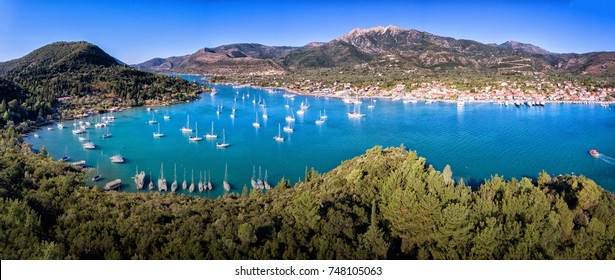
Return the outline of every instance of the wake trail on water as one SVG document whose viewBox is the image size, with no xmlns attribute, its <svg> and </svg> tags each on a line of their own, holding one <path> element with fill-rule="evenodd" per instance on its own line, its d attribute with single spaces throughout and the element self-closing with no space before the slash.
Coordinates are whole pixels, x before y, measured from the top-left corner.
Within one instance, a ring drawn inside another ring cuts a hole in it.
<svg viewBox="0 0 615 280">
<path fill-rule="evenodd" d="M 615 165 L 615 158 L 614 158 L 600 154 L 598 158 L 609 164 L 614 165 Z"/>
</svg>

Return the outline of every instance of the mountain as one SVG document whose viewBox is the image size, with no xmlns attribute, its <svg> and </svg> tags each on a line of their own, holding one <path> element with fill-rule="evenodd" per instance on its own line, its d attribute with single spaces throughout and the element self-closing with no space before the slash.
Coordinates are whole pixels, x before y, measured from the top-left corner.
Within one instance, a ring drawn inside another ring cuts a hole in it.
<svg viewBox="0 0 615 280">
<path fill-rule="evenodd" d="M 57 107 L 61 107 L 65 118 L 91 111 L 102 111 L 115 106 L 128 106 L 141 105 L 149 102 L 160 103 L 171 103 L 194 99 L 202 90 L 201 86 L 186 81 L 178 77 L 171 77 L 138 70 L 126 65 L 105 52 L 97 46 L 87 42 L 57 42 L 39 48 L 20 58 L 0 63 L 0 77 L 6 92 L 19 92 L 20 100 L 12 106 L 4 107 L 3 123 L 10 120 L 15 122 L 28 121 L 44 122 L 54 118 Z M 66 97 L 64 103 L 57 100 L 61 97 Z"/>
<path fill-rule="evenodd" d="M 476 41 L 439 36 L 422 31 L 405 29 L 393 25 L 385 27 L 381 26 L 364 29 L 358 28 L 338 38 L 325 43 L 311 43 L 302 47 L 278 47 L 255 44 L 236 44 L 220 46 L 212 49 L 206 48 L 188 56 L 151 60 L 134 66 L 141 69 L 157 72 L 190 73 L 205 73 L 218 75 L 267 74 L 281 74 L 311 69 L 338 67 L 345 68 L 367 67 L 432 72 L 436 73 L 456 69 L 502 74 L 518 73 L 529 74 L 540 72 L 560 72 L 576 74 L 615 74 L 613 52 L 605 52 L 582 54 L 556 54 L 534 45 L 512 41 L 499 44 L 484 44 Z"/>
<path fill-rule="evenodd" d="M 504 43 L 497 46 L 498 48 L 510 50 L 516 50 L 527 53 L 531 54 L 535 54 L 546 55 L 551 54 L 551 53 L 544 49 L 540 47 L 530 44 L 523 43 L 515 41 L 508 41 Z"/>
<path fill-rule="evenodd" d="M 274 61 L 274 59 L 285 56 L 301 48 L 293 47 L 274 47 L 257 44 L 233 44 L 216 47 L 212 49 L 208 48 L 204 48 L 190 55 L 166 58 L 156 58 L 133 66 L 140 69 L 156 72 L 171 73 L 189 73 L 202 74 L 225 75 L 250 74 L 282 74 L 287 71 L 282 65 Z"/>
<path fill-rule="evenodd" d="M 121 65 L 122 63 L 91 43 L 80 41 L 82 42 L 58 42 L 50 44 L 35 50 L 24 57 L 6 62 L 0 63 L 0 75 L 6 75 L 12 72 L 18 72 L 41 69 L 62 71 L 73 70 L 80 68 L 86 65 L 91 65 L 107 67 Z"/>
</svg>

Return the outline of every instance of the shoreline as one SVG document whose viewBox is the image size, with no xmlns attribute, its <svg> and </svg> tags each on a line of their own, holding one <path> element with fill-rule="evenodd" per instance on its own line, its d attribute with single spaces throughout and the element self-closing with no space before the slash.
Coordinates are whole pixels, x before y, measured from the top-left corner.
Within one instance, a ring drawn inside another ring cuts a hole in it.
<svg viewBox="0 0 615 280">
<path fill-rule="evenodd" d="M 311 96 L 321 98 L 319 97 L 344 99 L 350 97 L 334 94 L 336 93 L 330 94 L 306 92 L 297 90 L 293 90 L 283 87 L 265 87 L 253 85 L 247 85 L 244 87 L 251 87 L 256 89 L 267 90 L 271 89 L 284 91 L 293 94 L 304 96 Z M 556 104 L 571 104 L 588 105 L 595 104 L 600 105 L 601 103 L 610 104 L 608 105 L 615 104 L 615 101 L 578 101 L 556 100 L 544 100 L 545 103 Z M 379 99 L 385 99 L 392 100 L 398 98 L 400 99 L 395 101 L 403 101 L 405 98 L 380 95 L 375 95 L 373 96 L 364 96 L 354 97 L 360 100 Z M 431 102 L 454 103 L 458 102 L 457 100 L 447 99 L 427 99 L 421 98 L 416 100 L 419 102 L 431 101 Z M 493 103 L 511 101 L 509 98 L 505 100 L 471 100 L 473 101 L 464 100 L 465 103 Z M 209 83 L 213 85 L 233 86 L 233 83 Z M 516 106 L 513 104 L 509 104 L 509 106 Z M 526 106 L 524 103 L 520 106 Z"/>
</svg>

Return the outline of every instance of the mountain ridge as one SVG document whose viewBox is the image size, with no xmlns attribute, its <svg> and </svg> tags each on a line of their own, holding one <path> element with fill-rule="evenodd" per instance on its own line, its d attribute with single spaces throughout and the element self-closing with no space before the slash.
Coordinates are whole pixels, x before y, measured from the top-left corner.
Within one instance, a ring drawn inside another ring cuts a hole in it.
<svg viewBox="0 0 615 280">
<path fill-rule="evenodd" d="M 224 45 L 213 48 L 205 48 L 186 56 L 150 60 L 132 66 L 148 71 L 172 73 L 191 73 L 221 75 L 279 75 L 307 69 L 340 67 L 344 68 L 371 67 L 391 67 L 403 70 L 437 72 L 455 69 L 463 69 L 500 74 L 531 74 L 539 72 L 562 72 L 576 74 L 588 74 L 592 73 L 605 74 L 615 73 L 615 59 L 610 54 L 615 52 L 599 52 L 580 54 L 559 54 L 550 52 L 538 46 L 510 40 L 501 44 L 486 44 L 471 40 L 440 36 L 426 32 L 389 25 L 366 28 L 356 28 L 345 34 L 328 42 L 320 42 L 310 43 L 300 47 L 279 46 L 269 46 L 253 43 L 243 43 Z M 206 49 L 210 52 L 199 52 Z"/>
</svg>

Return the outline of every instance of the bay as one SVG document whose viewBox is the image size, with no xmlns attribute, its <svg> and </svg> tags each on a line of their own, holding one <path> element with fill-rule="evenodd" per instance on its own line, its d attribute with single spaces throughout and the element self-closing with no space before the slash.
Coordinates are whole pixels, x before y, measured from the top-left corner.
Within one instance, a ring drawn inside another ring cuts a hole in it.
<svg viewBox="0 0 615 280">
<path fill-rule="evenodd" d="M 279 90 L 274 93 L 250 87 L 236 88 L 216 84 L 217 96 L 203 93 L 197 101 L 163 107 L 154 107 L 148 112 L 145 107 L 134 108 L 114 114 L 116 120 L 108 126 L 112 137 L 100 138 L 108 129 L 89 127 L 88 135 L 97 146 L 95 150 L 84 150 L 76 136 L 71 133 L 73 121 L 65 121 L 66 128 L 49 130 L 45 127 L 35 131 L 41 138 L 24 137 L 36 150 L 44 146 L 54 158 L 61 158 L 67 152 L 73 161 L 85 160 L 88 166 L 97 167 L 104 179 L 94 184 L 101 186 L 110 181 L 119 178 L 123 180 L 122 191 L 133 192 L 138 191 L 131 179 L 137 168 L 146 172 L 146 183 L 151 177 L 156 181 L 160 176 L 161 163 L 164 163 L 164 175 L 170 188 L 176 163 L 179 193 L 190 193 L 181 189 L 185 169 L 189 185 L 193 169 L 197 181 L 200 173 L 211 172 L 213 191 L 193 194 L 212 198 L 225 194 L 222 185 L 226 165 L 228 165 L 228 180 L 234 192 L 241 192 L 244 185 L 249 186 L 252 175 L 264 177 L 267 169 L 268 180 L 273 186 L 283 177 L 295 182 L 303 178 L 306 167 L 325 172 L 377 145 L 385 147 L 402 145 L 416 151 L 438 170 L 442 170 L 447 163 L 451 166 L 454 178 L 476 186 L 496 173 L 507 178 L 536 177 L 542 169 L 553 176 L 565 173 L 588 176 L 609 191 L 615 190 L 615 110 L 594 104 L 547 104 L 543 107 L 508 107 L 490 103 L 467 103 L 462 108 L 453 103 L 405 103 L 377 98 L 372 109 L 367 108 L 371 100 L 364 99 L 360 109 L 366 116 L 360 119 L 349 118 L 347 114 L 354 109 L 352 104 L 345 104 L 341 99 L 295 95 L 294 100 L 283 96 L 286 92 Z M 209 132 L 213 120 L 218 140 L 188 141 L 190 134 L 182 133 L 179 129 L 185 125 L 189 114 L 192 129 L 198 122 L 199 136 Z M 278 134 L 278 126 L 286 126 L 285 118 L 291 110 L 296 119 L 293 133 L 281 133 L 286 141 L 279 143 L 272 138 Z M 159 126 L 147 124 L 153 113 L 166 137 L 154 138 L 152 134 Z M 119 152 L 127 161 L 123 164 L 112 164 L 108 158 Z M 222 136 L 223 128 L 230 147 L 222 149 L 216 147 Z M 321 126 L 314 123 L 325 109 L 328 118 Z M 268 120 L 262 118 L 263 108 L 258 105 L 259 98 L 266 103 Z M 308 103 L 309 107 L 303 116 L 297 114 L 301 102 Z M 596 149 L 605 156 L 596 159 L 588 154 L 589 149 Z M 188 80 L 201 82 L 199 76 L 181 76 Z M 257 114 L 261 126 L 257 129 L 252 126 Z M 234 104 L 236 108 L 235 119 L 229 118 Z M 168 121 L 162 118 L 167 113 L 171 117 Z M 219 115 L 215 112 L 224 105 Z"/>
</svg>

